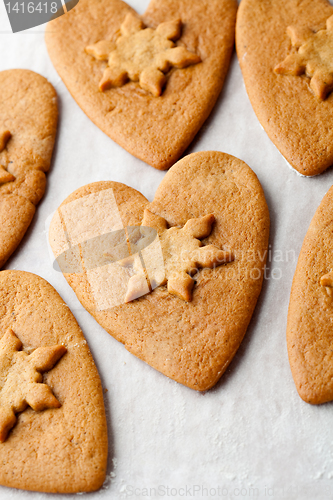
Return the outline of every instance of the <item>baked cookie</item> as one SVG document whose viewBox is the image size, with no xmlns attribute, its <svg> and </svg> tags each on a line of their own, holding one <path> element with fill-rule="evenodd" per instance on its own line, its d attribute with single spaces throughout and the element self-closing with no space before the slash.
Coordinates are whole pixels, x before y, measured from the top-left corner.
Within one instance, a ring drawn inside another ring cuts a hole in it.
<svg viewBox="0 0 333 500">
<path fill-rule="evenodd" d="M 0 485 L 42 492 L 71 493 L 97 490 L 105 480 L 107 456 L 107 432 L 102 389 L 98 373 L 86 341 L 74 317 L 65 303 L 49 283 L 34 274 L 18 271 L 1 271 L 0 277 Z"/>
<path fill-rule="evenodd" d="M 145 14 L 141 18 L 125 3 L 119 0 L 80 0 L 79 4 L 69 13 L 51 22 L 46 30 L 46 41 L 49 54 L 55 67 L 68 89 L 82 109 L 97 126 L 127 151 L 158 169 L 165 170 L 175 163 L 191 142 L 211 111 L 223 86 L 234 44 L 234 32 L 237 4 L 236 0 L 152 0 Z"/>
<path fill-rule="evenodd" d="M 325 0 L 305 0 L 301 2 L 297 0 L 242 0 L 238 13 L 236 31 L 236 43 L 239 60 L 248 94 L 256 115 L 270 138 L 290 164 L 300 173 L 307 176 L 320 174 L 333 164 L 333 72 L 330 61 L 333 57 L 333 7 Z"/>
<path fill-rule="evenodd" d="M 0 72 L 0 88 L 1 92 L 0 103 L 0 269 L 20 243 L 36 211 L 36 206 L 45 192 L 46 180 L 45 174 L 49 169 L 56 133 L 58 113 L 57 108 L 56 94 L 52 85 L 43 77 L 36 73 L 26 70 L 17 69 Z"/>
<path fill-rule="evenodd" d="M 59 266 L 84 307 L 89 311 L 105 330 L 125 345 L 126 349 L 169 377 L 191 388 L 202 391 L 210 388 L 218 381 L 235 354 L 245 334 L 261 289 L 266 258 L 269 232 L 269 215 L 263 191 L 255 174 L 245 163 L 231 156 L 217 152 L 203 152 L 189 155 L 174 165 L 163 179 L 152 203 L 134 189 L 115 182 L 97 182 L 80 188 L 67 198 L 55 213 L 50 226 L 49 240 Z"/>
<path fill-rule="evenodd" d="M 312 220 L 301 249 L 293 281 L 288 314 L 287 337 L 288 354 L 293 377 L 298 393 L 303 400 L 312 404 L 319 404 L 333 400 L 333 355 L 332 348 L 333 336 L 332 332 L 333 312 L 333 282 L 332 278 L 333 260 L 332 240 L 333 228 L 332 214 L 333 208 L 333 188 L 331 188 L 323 199 Z"/>
</svg>

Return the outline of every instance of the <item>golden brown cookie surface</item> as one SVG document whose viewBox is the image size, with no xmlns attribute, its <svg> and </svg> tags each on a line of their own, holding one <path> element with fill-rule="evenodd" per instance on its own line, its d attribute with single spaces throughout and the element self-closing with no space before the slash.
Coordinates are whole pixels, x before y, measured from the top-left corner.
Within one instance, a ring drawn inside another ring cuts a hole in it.
<svg viewBox="0 0 333 500">
<path fill-rule="evenodd" d="M 0 103 L 0 269 L 19 244 L 30 224 L 36 210 L 36 206 L 45 192 L 46 180 L 45 174 L 49 169 L 56 133 L 58 113 L 57 109 L 56 94 L 52 85 L 42 76 L 31 71 L 17 69 L 0 72 L 0 88 L 1 92 Z"/>
<path fill-rule="evenodd" d="M 106 472 L 107 450 L 107 433 L 102 390 L 99 376 L 86 341 L 72 313 L 54 289 L 43 279 L 33 274 L 20 271 L 1 271 L 0 277 L 0 429 L 8 432 L 0 444 L 0 484 L 16 488 L 47 492 L 69 493 L 97 490 L 103 483 Z M 17 422 L 13 421 L 13 412 L 16 412 Z"/>
<path fill-rule="evenodd" d="M 333 336 L 332 332 L 333 312 L 332 278 L 333 262 L 332 237 L 333 227 L 332 217 L 333 203 L 333 188 L 331 188 L 323 199 L 312 220 L 302 246 L 293 281 L 288 315 L 287 340 L 289 360 L 295 384 L 301 398 L 305 401 L 312 404 L 319 404 L 333 400 L 333 355 L 332 348 Z"/>
<path fill-rule="evenodd" d="M 332 42 L 327 35 L 331 33 L 327 28 L 327 22 L 333 13 L 333 9 L 327 0 L 288 0 L 282 2 L 278 0 L 242 0 L 237 17 L 236 36 L 237 51 L 248 95 L 257 117 L 270 138 L 290 164 L 303 175 L 310 176 L 319 174 L 333 164 L 333 95 L 328 92 L 332 87 L 333 73 L 330 77 L 330 60 L 333 54 L 327 59 L 327 55 L 332 52 Z"/>
<path fill-rule="evenodd" d="M 158 169 L 167 169 L 178 159 L 190 143 L 210 113 L 221 90 L 227 71 L 234 42 L 234 29 L 237 4 L 236 0 L 152 0 L 141 21 L 151 31 L 159 29 L 170 46 L 167 58 L 155 54 L 155 62 L 142 65 L 145 55 L 131 47 L 129 62 L 122 59 L 128 48 L 120 53 L 114 49 L 126 17 L 130 13 L 137 18 L 136 13 L 126 4 L 119 0 L 80 0 L 79 4 L 67 15 L 48 24 L 46 39 L 49 54 L 60 76 L 79 105 L 94 123 L 119 144 L 134 155 Z M 175 32 L 165 31 L 164 23 L 171 23 L 180 20 L 180 38 L 175 42 L 177 47 L 172 48 L 173 44 L 166 35 L 176 40 Z M 116 87 L 101 92 L 98 88 L 105 70 L 107 85 Z M 187 67 L 189 54 L 197 59 Z M 140 78 L 141 83 L 133 81 L 124 85 L 129 76 L 135 80 Z M 135 58 L 138 62 L 138 68 L 131 63 Z M 141 30 L 139 22 L 137 30 L 146 33 L 147 29 Z M 163 87 L 162 95 L 158 95 Z"/>
<path fill-rule="evenodd" d="M 57 211 L 50 228 L 50 242 L 56 257 L 66 254 L 68 267 L 65 276 L 83 305 L 109 333 L 125 345 L 128 350 L 161 372 L 181 383 L 197 390 L 207 390 L 218 381 L 236 352 L 245 333 L 261 289 L 268 244 L 269 214 L 262 189 L 256 176 L 246 164 L 231 156 L 216 152 L 204 152 L 189 155 L 172 167 L 158 188 L 153 202 L 149 203 L 140 193 L 122 184 L 111 182 L 99 182 L 82 187 L 67 198 Z M 142 223 L 144 217 L 147 230 L 155 227 L 155 235 L 161 233 L 161 245 L 140 246 L 141 240 L 138 236 L 130 246 L 133 250 L 132 265 L 118 264 L 126 255 L 129 239 L 121 236 L 122 227 L 129 229 Z M 188 301 L 174 290 L 168 291 L 164 279 L 172 267 L 172 272 L 180 271 L 187 280 L 194 280 Z M 142 294 L 137 299 L 126 301 L 127 284 L 144 260 L 145 265 L 134 275 L 141 278 Z M 171 237 L 164 246 L 163 234 L 184 228 L 187 224 L 185 239 L 173 245 Z M 189 232 L 197 238 L 202 237 L 201 245 L 187 247 L 186 239 Z M 193 276 L 188 264 L 189 253 L 191 262 L 201 262 Z M 111 263 L 103 262 L 106 255 L 116 256 Z M 119 293 L 120 301 L 114 296 L 117 285 Z M 146 275 L 147 280 L 145 292 L 142 285 Z M 212 266 L 214 257 L 222 260 Z M 112 248 L 109 234 L 114 234 Z M 167 252 L 171 257 L 166 260 L 163 252 Z M 183 265 L 178 266 L 174 253 Z M 224 253 L 216 257 L 216 249 Z M 97 252 L 102 256 L 99 262 L 96 256 Z M 227 260 L 225 252 L 230 251 Z M 91 252 L 95 259 L 92 263 Z"/>
</svg>

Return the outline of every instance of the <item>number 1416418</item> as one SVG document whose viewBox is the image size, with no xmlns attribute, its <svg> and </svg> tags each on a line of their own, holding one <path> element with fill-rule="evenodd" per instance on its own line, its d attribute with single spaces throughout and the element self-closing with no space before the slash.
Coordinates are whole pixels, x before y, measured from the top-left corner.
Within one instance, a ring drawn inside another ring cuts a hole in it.
<svg viewBox="0 0 333 500">
<path fill-rule="evenodd" d="M 10 3 L 5 3 L 8 14 L 15 13 L 19 14 L 30 13 L 30 14 L 37 13 L 44 14 L 50 13 L 55 14 L 59 8 L 57 2 L 50 2 L 52 3 L 44 2 L 35 2 L 31 1 L 27 3 L 25 2 L 17 2 L 13 5 Z"/>
</svg>

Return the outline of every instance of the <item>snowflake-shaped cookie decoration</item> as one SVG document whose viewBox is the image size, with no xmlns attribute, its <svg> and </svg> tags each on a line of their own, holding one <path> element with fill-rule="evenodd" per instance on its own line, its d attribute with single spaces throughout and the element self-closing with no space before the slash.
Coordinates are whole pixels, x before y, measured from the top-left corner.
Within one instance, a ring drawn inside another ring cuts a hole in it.
<svg viewBox="0 0 333 500">
<path fill-rule="evenodd" d="M 164 262 L 164 280 L 159 284 L 163 285 L 167 284 L 168 292 L 188 302 L 192 301 L 192 292 L 195 282 L 192 276 L 196 275 L 200 268 L 212 268 L 235 260 L 232 252 L 222 250 L 213 245 L 209 245 L 203 246 L 201 239 L 208 237 L 211 233 L 215 217 L 211 214 L 198 218 L 189 219 L 186 223 L 183 228 L 173 227 L 168 229 L 167 225 L 167 221 L 163 218 L 154 214 L 147 209 L 144 211 L 144 217 L 142 221 L 142 226 L 152 228 L 156 230 L 160 240 Z M 129 281 L 125 302 L 128 302 L 145 293 L 140 293 L 139 287 L 143 285 L 139 274 L 131 277 Z"/>
<path fill-rule="evenodd" d="M 93 45 L 86 47 L 86 52 L 99 60 L 108 60 L 108 66 L 99 85 L 100 90 L 104 91 L 113 87 L 120 87 L 129 81 L 138 81 L 142 88 L 157 97 L 161 95 L 166 81 L 165 73 L 169 71 L 170 67 L 183 68 L 201 62 L 200 57 L 181 46 L 176 46 L 174 42 L 180 38 L 182 24 L 180 20 L 176 20 L 160 24 L 157 29 L 145 28 L 141 20 L 130 12 L 122 24 L 120 30 L 121 35 L 115 42 L 103 40 Z"/>
<path fill-rule="evenodd" d="M 285 60 L 276 66 L 274 70 L 276 73 L 281 74 L 300 76 L 304 74 L 311 79 L 310 86 L 314 93 L 319 99 L 324 100 L 333 91 L 333 15 L 326 22 L 326 29 L 315 32 L 308 28 L 298 28 L 293 26 L 287 27 L 287 33 L 291 39 L 292 46 L 298 51 L 288 55 Z"/>
<path fill-rule="evenodd" d="M 15 177 L 11 174 L 0 164 L 0 185 L 5 183 L 10 182 L 15 180 Z M 0 153 L 5 149 L 8 142 L 11 137 L 11 134 L 9 130 L 3 130 L 5 131 L 0 131 Z"/>
<path fill-rule="evenodd" d="M 51 370 L 57 362 L 64 354 L 67 350 L 65 346 L 61 345 L 57 345 L 50 347 L 43 347 L 37 348 L 31 355 L 19 350 L 23 347 L 21 342 L 12 330 L 8 330 L 0 341 L 0 443 L 5 441 L 10 430 L 16 423 L 16 413 L 24 411 L 29 405 L 34 411 L 39 411 L 51 408 L 59 408 L 61 405 L 52 392 L 48 385 L 41 383 L 43 379 L 42 373 Z"/>
</svg>

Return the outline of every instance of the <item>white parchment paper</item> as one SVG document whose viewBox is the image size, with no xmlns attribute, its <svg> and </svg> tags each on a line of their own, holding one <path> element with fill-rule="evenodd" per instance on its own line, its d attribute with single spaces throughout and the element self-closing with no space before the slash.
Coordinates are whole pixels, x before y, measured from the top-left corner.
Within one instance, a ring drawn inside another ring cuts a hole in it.
<svg viewBox="0 0 333 500">
<path fill-rule="evenodd" d="M 257 120 L 247 96 L 237 58 L 234 54 L 226 84 L 214 110 L 187 152 L 218 150 L 234 155 L 245 161 L 256 172 L 264 189 L 271 216 L 270 252 L 265 282 L 256 310 L 245 338 L 235 358 L 217 386 L 206 393 L 198 393 L 170 380 L 127 352 L 124 347 L 105 332 L 83 308 L 61 274 L 53 269 L 47 246 L 46 224 L 49 217 L 69 194 L 82 185 L 99 180 L 110 180 L 122 182 L 140 191 L 151 201 L 164 174 L 133 157 L 102 133 L 84 114 L 70 95 L 50 62 L 44 41 L 44 26 L 16 34 L 11 33 L 4 5 L 0 2 L 0 69 L 23 68 L 34 70 L 49 79 L 58 92 L 60 113 L 59 131 L 46 193 L 31 226 L 22 243 L 5 268 L 23 270 L 38 274 L 50 282 L 65 300 L 76 317 L 89 343 L 103 383 L 109 430 L 109 461 L 107 482 L 100 491 L 87 496 L 92 499 L 145 498 L 218 498 L 333 499 L 333 404 L 312 407 L 303 402 L 296 393 L 288 362 L 285 337 L 287 312 L 291 283 L 301 245 L 311 219 L 324 195 L 333 183 L 333 169 L 311 179 L 301 177 L 288 167 L 284 159 L 268 138 Z M 0 500 L 60 498 L 62 496 L 32 493 L 0 487 Z M 130 0 L 130 4 L 140 13 L 144 12 L 149 0 Z"/>
</svg>

